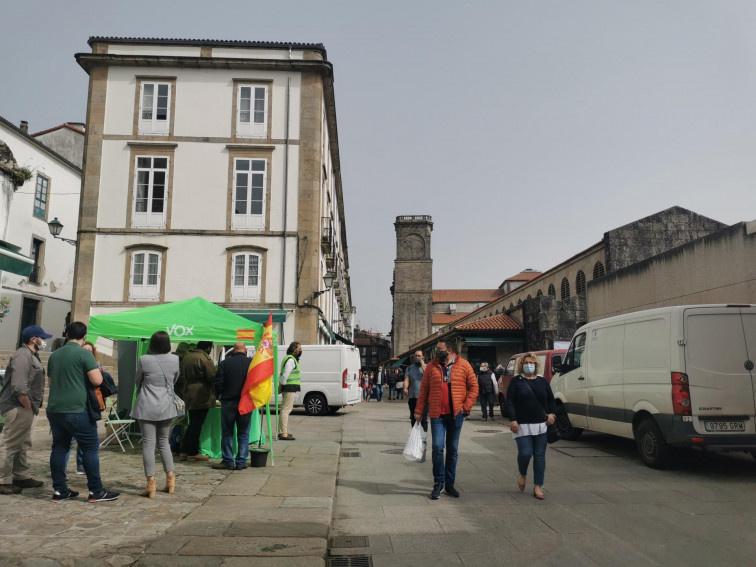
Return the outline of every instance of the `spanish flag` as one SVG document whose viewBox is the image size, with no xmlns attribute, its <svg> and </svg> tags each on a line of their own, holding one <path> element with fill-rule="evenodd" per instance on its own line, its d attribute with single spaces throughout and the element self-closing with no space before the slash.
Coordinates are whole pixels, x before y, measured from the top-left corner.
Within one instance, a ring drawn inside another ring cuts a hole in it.
<svg viewBox="0 0 756 567">
<path fill-rule="evenodd" d="M 265 406 L 269 403 L 272 395 L 272 377 L 274 373 L 274 350 L 272 324 L 272 312 L 271 312 L 263 333 L 262 339 L 249 367 L 243 388 L 238 410 L 240 414 L 247 414 L 258 408 Z"/>
</svg>

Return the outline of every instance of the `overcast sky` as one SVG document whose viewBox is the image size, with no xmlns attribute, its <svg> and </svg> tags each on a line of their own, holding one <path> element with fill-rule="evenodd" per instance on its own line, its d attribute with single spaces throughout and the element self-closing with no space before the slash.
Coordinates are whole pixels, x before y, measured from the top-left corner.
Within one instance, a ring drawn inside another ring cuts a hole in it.
<svg viewBox="0 0 756 567">
<path fill-rule="evenodd" d="M 391 283 L 395 250 L 394 219 L 399 214 L 430 214 L 433 218 L 434 288 L 493 288 L 525 267 L 545 270 L 600 240 L 604 232 L 676 204 L 728 224 L 756 218 L 756 3 L 750 0 L 554 1 L 335 1 L 105 1 L 0 0 L 2 69 L 0 115 L 14 123 L 28 119 L 32 133 L 64 122 L 85 120 L 88 75 L 73 61 L 75 52 L 87 52 L 89 36 L 199 38 L 323 43 L 333 64 L 353 298 L 360 326 L 388 333 L 391 319 Z"/>
</svg>

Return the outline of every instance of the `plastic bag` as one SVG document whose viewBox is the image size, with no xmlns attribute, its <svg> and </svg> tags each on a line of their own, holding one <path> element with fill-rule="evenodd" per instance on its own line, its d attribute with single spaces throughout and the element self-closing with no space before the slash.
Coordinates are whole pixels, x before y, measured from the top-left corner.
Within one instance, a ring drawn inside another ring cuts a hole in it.
<svg viewBox="0 0 756 567">
<path fill-rule="evenodd" d="M 411 430 L 402 455 L 408 460 L 423 463 L 426 457 L 427 434 L 423 429 L 420 423 L 417 421 Z"/>
</svg>

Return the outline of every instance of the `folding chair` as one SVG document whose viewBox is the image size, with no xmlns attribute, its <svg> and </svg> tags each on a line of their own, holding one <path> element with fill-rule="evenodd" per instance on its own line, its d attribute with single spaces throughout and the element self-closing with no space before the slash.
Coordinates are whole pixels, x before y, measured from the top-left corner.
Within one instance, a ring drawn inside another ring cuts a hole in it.
<svg viewBox="0 0 756 567">
<path fill-rule="evenodd" d="M 125 451 L 123 441 L 127 441 L 132 448 L 135 448 L 130 439 L 130 434 L 129 430 L 135 422 L 135 419 L 120 418 L 117 409 L 117 402 L 108 397 L 105 402 L 108 413 L 104 419 L 105 431 L 107 435 L 109 427 L 111 431 L 100 444 L 100 448 L 108 444 L 115 438 L 124 453 Z"/>
</svg>

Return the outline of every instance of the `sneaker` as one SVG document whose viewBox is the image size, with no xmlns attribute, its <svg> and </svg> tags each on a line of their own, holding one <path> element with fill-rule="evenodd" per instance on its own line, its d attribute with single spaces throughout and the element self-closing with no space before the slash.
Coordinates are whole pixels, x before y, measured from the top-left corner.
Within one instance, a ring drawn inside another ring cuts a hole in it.
<svg viewBox="0 0 756 567">
<path fill-rule="evenodd" d="M 460 496 L 459 492 L 455 489 L 453 485 L 445 485 L 445 490 L 446 494 L 452 497 L 457 498 Z"/>
<path fill-rule="evenodd" d="M 56 503 L 60 502 L 64 500 L 76 498 L 80 493 L 75 491 L 68 489 L 62 493 L 58 491 L 55 491 L 52 497 L 52 501 Z"/>
<path fill-rule="evenodd" d="M 84 466 L 77 466 L 77 469 L 76 474 L 79 475 L 85 475 L 86 473 L 83 467 Z"/>
<path fill-rule="evenodd" d="M 117 500 L 120 495 L 119 493 L 115 492 L 108 491 L 104 489 L 96 494 L 90 492 L 88 500 L 91 503 L 111 501 Z"/>
<path fill-rule="evenodd" d="M 435 483 L 432 491 L 430 496 L 432 500 L 436 500 L 440 498 L 440 495 L 443 487 L 443 483 Z"/>
<path fill-rule="evenodd" d="M 10 484 L 0 484 L 0 494 L 5 495 L 9 495 L 18 494 L 22 492 L 22 488 L 16 485 Z"/>
<path fill-rule="evenodd" d="M 42 487 L 44 483 L 41 481 L 29 478 L 25 479 L 13 480 L 13 485 L 22 489 L 27 488 L 37 488 Z"/>
</svg>

